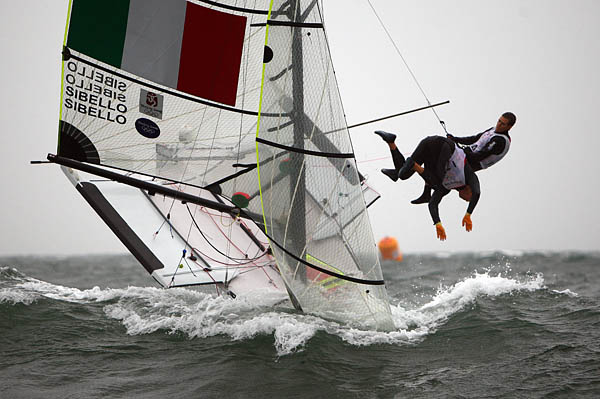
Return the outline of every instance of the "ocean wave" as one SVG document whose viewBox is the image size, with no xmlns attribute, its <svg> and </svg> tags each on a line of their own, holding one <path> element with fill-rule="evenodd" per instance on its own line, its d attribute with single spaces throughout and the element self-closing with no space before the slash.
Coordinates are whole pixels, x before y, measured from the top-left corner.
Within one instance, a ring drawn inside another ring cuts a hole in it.
<svg viewBox="0 0 600 399">
<path fill-rule="evenodd" d="M 22 280 L 26 279 L 26 276 L 15 268 L 11 267 L 3 266 L 4 267 L 0 267 L 0 283 L 4 282 Z"/>
<path fill-rule="evenodd" d="M 432 300 L 414 311 L 408 313 L 409 321 L 426 326 L 437 326 L 441 321 L 445 320 L 451 315 L 474 303 L 477 297 L 486 296 L 492 297 L 522 291 L 533 291 L 544 288 L 544 280 L 542 274 L 537 274 L 524 281 L 520 281 L 516 279 L 503 276 L 499 274 L 492 276 L 489 271 L 482 273 L 474 272 L 473 275 L 447 288 L 440 288 Z"/>
<path fill-rule="evenodd" d="M 576 293 L 571 291 L 570 289 L 565 289 L 565 290 L 558 291 L 560 290 L 552 290 L 554 293 L 566 295 L 570 297 L 577 297 L 580 295 Z"/>
<path fill-rule="evenodd" d="M 173 314 L 173 304 L 155 303 L 154 309 L 143 309 L 122 302 L 106 306 L 105 311 L 108 316 L 121 321 L 129 334 L 146 334 L 165 329 L 171 333 L 182 332 L 193 338 L 204 338 L 219 335 L 226 335 L 235 340 L 250 339 L 259 335 L 273 335 L 278 355 L 284 356 L 302 349 L 319 330 L 337 336 L 349 344 L 360 346 L 379 344 L 399 345 L 416 343 L 439 328 L 452 315 L 462 310 L 481 296 L 497 296 L 522 291 L 534 291 L 545 287 L 542 275 L 531 276 L 526 282 L 498 275 L 494 277 L 488 273 L 476 273 L 448 288 L 442 289 L 426 304 L 416 309 L 405 309 L 400 306 L 392 306 L 392 312 L 396 327 L 395 331 L 387 332 L 360 330 L 314 316 L 275 310 L 268 308 L 257 309 L 253 304 L 244 300 L 206 296 L 200 301 L 186 307 L 177 314 Z M 156 310 L 162 307 L 162 311 Z"/>
<path fill-rule="evenodd" d="M 361 331 L 349 329 L 339 331 L 339 335 L 346 341 L 355 345 L 386 344 L 396 344 L 417 343 L 425 337 L 435 332 L 440 327 L 453 315 L 474 303 L 477 298 L 484 296 L 493 297 L 523 291 L 533 291 L 545 288 L 543 276 L 539 273 L 523 281 L 499 275 L 493 276 L 489 272 L 481 273 L 476 272 L 471 276 L 449 287 L 440 288 L 430 301 L 415 309 L 406 309 L 399 305 L 392 307 L 392 313 L 397 330 L 389 333 L 370 331 Z"/>
<path fill-rule="evenodd" d="M 399 305 L 391 308 L 396 330 L 389 332 L 360 330 L 315 316 L 293 312 L 288 302 L 277 305 L 284 298 L 270 291 L 256 292 L 251 295 L 234 299 L 181 288 L 169 289 L 146 287 L 131 287 L 119 289 L 103 288 L 79 289 L 57 285 L 20 275 L 15 277 L 16 285 L 0 290 L 0 302 L 30 304 L 40 297 L 77 304 L 104 303 L 103 311 L 107 317 L 119 321 L 130 335 L 141 335 L 164 331 L 170 334 L 183 333 L 191 339 L 225 335 L 234 340 L 247 340 L 262 335 L 273 335 L 277 355 L 283 356 L 302 351 L 316 333 L 322 331 L 335 336 L 352 345 L 361 346 L 377 344 L 403 345 L 416 343 L 440 328 L 448 318 L 472 304 L 481 296 L 497 296 L 523 291 L 534 291 L 544 288 L 544 280 L 541 274 L 530 276 L 523 281 L 508 277 L 475 272 L 474 274 L 448 287 L 440 288 L 430 301 L 415 309 L 406 309 Z"/>
<path fill-rule="evenodd" d="M 8 303 L 13 305 L 20 304 L 31 305 L 37 298 L 37 296 L 21 291 L 8 288 L 0 289 L 0 304 L 4 303 Z"/>
<path fill-rule="evenodd" d="M 7 303 L 14 305 L 19 304 L 31 305 L 39 296 L 35 292 L 31 292 L 27 290 L 18 288 L 18 285 L 29 280 L 27 276 L 20 272 L 16 269 L 11 267 L 0 267 L 0 293 L 0 304 Z"/>
</svg>

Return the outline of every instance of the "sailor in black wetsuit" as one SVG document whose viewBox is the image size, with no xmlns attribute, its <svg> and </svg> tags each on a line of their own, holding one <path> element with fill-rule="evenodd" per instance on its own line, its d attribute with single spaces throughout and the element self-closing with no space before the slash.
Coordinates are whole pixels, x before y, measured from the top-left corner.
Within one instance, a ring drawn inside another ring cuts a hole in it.
<svg viewBox="0 0 600 399">
<path fill-rule="evenodd" d="M 467 137 L 458 137 L 448 134 L 447 137 L 454 142 L 465 146 L 463 148 L 466 154 L 467 160 L 474 172 L 490 167 L 502 159 L 506 154 L 510 147 L 511 139 L 509 135 L 510 130 L 516 122 L 516 116 L 511 112 L 506 112 L 498 120 L 496 126 L 489 129 L 476 135 Z M 426 183 L 424 190 L 420 197 L 412 201 L 413 204 L 428 203 L 431 196 L 431 187 Z"/>
<path fill-rule="evenodd" d="M 398 178 L 405 180 L 411 177 L 416 171 L 426 180 L 427 184 L 434 188 L 434 193 L 429 202 L 429 210 L 436 228 L 437 237 L 442 241 L 446 239 L 446 234 L 441 222 L 438 209 L 441 199 L 453 189 L 459 190 L 459 196 L 470 203 L 462 223 L 468 232 L 472 230 L 472 223 L 470 217 L 480 197 L 480 188 L 478 179 L 466 160 L 466 156 L 463 150 L 457 146 L 450 139 L 439 136 L 431 136 L 422 140 L 409 158 L 405 159 L 394 143 L 396 137 L 394 134 L 381 131 L 375 131 L 387 143 L 391 151 L 395 169 L 382 169 L 382 172 L 396 182 Z"/>
</svg>

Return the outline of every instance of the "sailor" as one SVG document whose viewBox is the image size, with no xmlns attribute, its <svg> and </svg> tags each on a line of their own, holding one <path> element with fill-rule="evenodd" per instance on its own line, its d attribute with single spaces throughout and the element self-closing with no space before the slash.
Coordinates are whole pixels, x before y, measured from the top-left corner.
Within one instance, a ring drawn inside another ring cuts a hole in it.
<svg viewBox="0 0 600 399">
<path fill-rule="evenodd" d="M 443 197 L 453 189 L 459 190 L 459 196 L 469 203 L 466 214 L 461 222 L 468 232 L 472 230 L 472 222 L 470 217 L 480 197 L 480 188 L 478 179 L 467 161 L 465 152 L 450 139 L 440 136 L 430 136 L 422 140 L 409 158 L 405 159 L 395 144 L 396 134 L 380 131 L 374 132 L 381 137 L 388 145 L 392 154 L 395 169 L 381 169 L 393 181 L 409 179 L 415 171 L 421 175 L 429 186 L 434 188 L 434 192 L 429 201 L 429 211 L 436 229 L 437 237 L 443 242 L 447 237 L 439 216 L 439 204 Z"/>
<path fill-rule="evenodd" d="M 511 142 L 509 132 L 516 122 L 516 116 L 511 112 L 505 112 L 500 116 L 495 127 L 492 127 L 480 133 L 473 136 L 463 137 L 457 137 L 447 133 L 447 137 L 454 142 L 462 145 L 467 157 L 467 161 L 475 172 L 489 167 L 495 164 L 503 158 L 509 150 Z M 414 204 L 428 203 L 431 196 L 431 187 L 426 183 L 423 192 L 419 198 L 411 201 Z"/>
</svg>

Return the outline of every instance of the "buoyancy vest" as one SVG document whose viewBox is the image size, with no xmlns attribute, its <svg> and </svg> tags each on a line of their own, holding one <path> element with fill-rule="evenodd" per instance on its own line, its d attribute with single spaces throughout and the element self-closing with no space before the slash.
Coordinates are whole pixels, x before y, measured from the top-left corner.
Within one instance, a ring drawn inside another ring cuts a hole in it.
<svg viewBox="0 0 600 399">
<path fill-rule="evenodd" d="M 492 127 L 483 133 L 479 140 L 472 145 L 468 146 L 473 153 L 477 153 L 481 151 L 492 139 L 496 137 L 500 137 L 505 140 L 505 144 L 504 149 L 500 154 L 493 154 L 488 156 L 480 161 L 480 165 L 482 169 L 488 168 L 493 165 L 499 161 L 505 156 L 509 149 L 511 141 L 507 135 L 495 133 L 494 128 Z"/>
<path fill-rule="evenodd" d="M 446 165 L 446 172 L 442 184 L 445 188 L 449 190 L 464 186 L 466 182 L 464 169 L 466 161 L 466 155 L 464 151 L 456 145 L 454 152 L 448 161 Z"/>
</svg>

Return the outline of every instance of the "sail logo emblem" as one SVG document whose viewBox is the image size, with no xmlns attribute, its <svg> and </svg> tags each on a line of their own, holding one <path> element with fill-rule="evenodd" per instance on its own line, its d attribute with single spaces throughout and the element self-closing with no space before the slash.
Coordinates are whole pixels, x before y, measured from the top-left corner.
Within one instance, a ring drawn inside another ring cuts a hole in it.
<svg viewBox="0 0 600 399">
<path fill-rule="evenodd" d="M 155 93 L 149 92 L 147 92 L 146 97 L 146 105 L 150 106 L 151 107 L 157 107 L 158 105 L 158 97 Z"/>
<path fill-rule="evenodd" d="M 158 125 L 150 119 L 144 118 L 140 118 L 136 120 L 135 125 L 136 130 L 144 137 L 153 139 L 158 137 L 160 134 L 160 129 Z"/>
<path fill-rule="evenodd" d="M 140 92 L 139 105 L 139 112 L 141 113 L 155 118 L 162 119 L 163 113 L 163 104 L 164 96 L 160 94 L 153 92 L 148 91 L 142 88 Z"/>
</svg>

